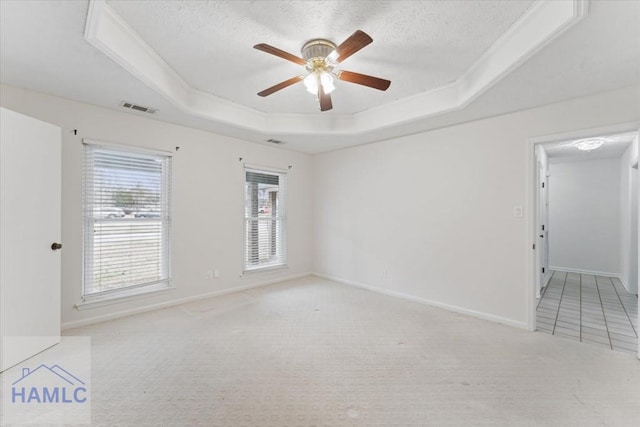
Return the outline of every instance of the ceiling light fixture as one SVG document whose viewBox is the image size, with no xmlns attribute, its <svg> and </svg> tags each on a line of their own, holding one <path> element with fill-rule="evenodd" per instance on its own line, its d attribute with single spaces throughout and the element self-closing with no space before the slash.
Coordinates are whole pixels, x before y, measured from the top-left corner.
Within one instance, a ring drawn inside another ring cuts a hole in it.
<svg viewBox="0 0 640 427">
<path fill-rule="evenodd" d="M 306 88 L 308 92 L 316 96 L 317 96 L 318 92 L 318 84 L 322 85 L 325 94 L 329 94 L 335 90 L 335 86 L 333 82 L 333 78 L 330 74 L 325 71 L 314 71 L 307 76 L 303 81 Z"/>
<path fill-rule="evenodd" d="M 305 66 L 310 73 L 302 80 L 308 92 L 315 96 L 320 97 L 319 86 L 321 86 L 325 95 L 330 94 L 335 88 L 332 77 L 330 73 L 336 64 L 333 60 L 329 60 L 336 51 L 336 45 L 330 41 L 323 39 L 315 39 L 306 43 L 301 50 L 303 57 L 306 62 Z"/>
<path fill-rule="evenodd" d="M 607 140 L 604 138 L 589 138 L 575 141 L 572 145 L 578 149 L 582 151 L 591 151 L 596 149 L 602 146 Z"/>
</svg>

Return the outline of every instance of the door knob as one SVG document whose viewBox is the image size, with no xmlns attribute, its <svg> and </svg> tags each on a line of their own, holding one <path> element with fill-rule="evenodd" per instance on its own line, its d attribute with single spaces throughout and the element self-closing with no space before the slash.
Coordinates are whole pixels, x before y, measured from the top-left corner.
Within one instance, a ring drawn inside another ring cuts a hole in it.
<svg viewBox="0 0 640 427">
<path fill-rule="evenodd" d="M 55 251 L 56 250 L 58 250 L 62 248 L 62 244 L 60 243 L 55 242 L 51 244 L 51 249 Z"/>
<path fill-rule="evenodd" d="M 544 238 L 544 235 L 539 235 L 540 238 Z"/>
</svg>

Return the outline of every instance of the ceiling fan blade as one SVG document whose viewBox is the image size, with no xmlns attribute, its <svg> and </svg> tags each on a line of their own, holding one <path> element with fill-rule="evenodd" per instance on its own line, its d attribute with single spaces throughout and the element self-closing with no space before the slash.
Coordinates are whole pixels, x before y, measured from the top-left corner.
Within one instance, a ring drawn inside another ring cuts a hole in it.
<svg viewBox="0 0 640 427">
<path fill-rule="evenodd" d="M 306 65 L 306 61 L 304 59 L 289 53 L 277 48 L 264 43 L 262 43 L 254 46 L 255 49 L 271 54 L 300 65 Z"/>
<path fill-rule="evenodd" d="M 257 94 L 260 96 L 265 97 L 271 94 L 301 81 L 304 79 L 304 76 L 298 76 L 284 81 L 262 91 Z"/>
<path fill-rule="evenodd" d="M 327 111 L 332 109 L 332 103 L 330 94 L 324 92 L 324 89 L 321 83 L 318 86 L 318 97 L 320 105 L 320 110 L 323 111 Z"/>
<path fill-rule="evenodd" d="M 349 37 L 341 44 L 335 49 L 338 55 L 336 62 L 339 63 L 343 61 L 372 42 L 373 40 L 369 35 L 360 30 L 358 30 Z"/>
<path fill-rule="evenodd" d="M 367 75 L 348 71 L 340 71 L 335 75 L 341 80 L 366 86 L 377 89 L 383 91 L 387 90 L 391 83 L 389 80 L 387 80 Z"/>
</svg>

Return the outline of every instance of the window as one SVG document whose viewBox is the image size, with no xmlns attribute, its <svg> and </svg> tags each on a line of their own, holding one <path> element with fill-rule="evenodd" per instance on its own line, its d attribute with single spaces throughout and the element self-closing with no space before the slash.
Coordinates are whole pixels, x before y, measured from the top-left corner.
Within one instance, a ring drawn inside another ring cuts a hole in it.
<svg viewBox="0 0 640 427">
<path fill-rule="evenodd" d="M 286 265 L 286 174 L 245 168 L 245 271 Z"/>
<path fill-rule="evenodd" d="M 170 224 L 170 186 L 171 158 L 167 155 L 140 153 L 119 148 L 89 144 L 85 144 L 84 179 L 84 269 L 83 298 L 114 296 L 123 296 L 167 288 L 169 284 Z"/>
</svg>

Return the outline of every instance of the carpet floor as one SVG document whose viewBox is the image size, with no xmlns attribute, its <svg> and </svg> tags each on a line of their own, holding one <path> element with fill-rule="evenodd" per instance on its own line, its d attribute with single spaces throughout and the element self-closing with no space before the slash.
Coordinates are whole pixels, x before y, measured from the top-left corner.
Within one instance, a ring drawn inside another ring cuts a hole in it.
<svg viewBox="0 0 640 427">
<path fill-rule="evenodd" d="M 548 426 L 640 426 L 640 363 L 635 355 L 510 327 L 312 277 L 217 297 L 66 331 L 65 336 L 90 336 L 92 341 L 91 374 L 92 425 L 112 426 L 431 426 L 453 425 Z"/>
</svg>

